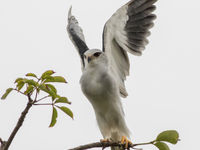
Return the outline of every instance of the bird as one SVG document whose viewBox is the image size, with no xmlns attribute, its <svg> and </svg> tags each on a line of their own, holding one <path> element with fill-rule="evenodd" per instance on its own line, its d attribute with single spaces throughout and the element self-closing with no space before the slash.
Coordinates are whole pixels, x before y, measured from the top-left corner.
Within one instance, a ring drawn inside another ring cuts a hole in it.
<svg viewBox="0 0 200 150">
<path fill-rule="evenodd" d="M 68 15 L 68 22 L 67 29 L 69 37 L 79 54 L 82 66 L 82 74 L 80 79 L 80 83 L 82 91 L 91 104 L 94 110 L 98 126 L 103 137 L 102 142 L 110 141 L 119 142 L 126 145 L 125 150 L 131 142 L 130 139 L 130 131 L 127 126 L 124 116 L 125 116 L 122 104 L 121 98 L 126 98 L 128 95 L 125 85 L 126 78 L 129 74 L 130 66 L 129 57 L 128 53 L 138 56 L 141 56 L 145 47 L 149 42 L 147 38 L 151 33 L 150 30 L 154 25 L 154 21 L 157 17 L 153 13 L 156 9 L 155 4 L 157 0 L 129 0 L 126 4 L 120 7 L 110 18 L 104 25 L 103 34 L 103 43 L 102 50 L 98 49 L 91 49 L 87 46 L 83 32 L 76 18 L 72 14 L 72 6 L 69 10 Z M 120 150 L 124 148 L 116 147 L 111 147 L 112 150 Z"/>
</svg>

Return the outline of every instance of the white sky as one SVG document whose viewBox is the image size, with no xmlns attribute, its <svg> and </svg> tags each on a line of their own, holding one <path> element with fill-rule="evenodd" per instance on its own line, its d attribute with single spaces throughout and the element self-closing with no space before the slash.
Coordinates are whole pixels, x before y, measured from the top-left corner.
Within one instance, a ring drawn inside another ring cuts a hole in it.
<svg viewBox="0 0 200 150">
<path fill-rule="evenodd" d="M 90 48 L 101 48 L 101 39 L 103 27 L 106 21 L 117 9 L 129 0 L 102 0 L 100 1 L 90 0 L 2 0 L 0 2 L 0 50 L 1 54 L 0 63 L 1 72 L 0 77 L 0 95 L 2 95 L 6 88 L 13 86 L 13 81 L 18 77 L 20 77 L 29 72 L 40 74 L 46 70 L 51 69 L 55 70 L 57 74 L 65 77 L 70 84 L 64 85 L 57 85 L 61 95 L 66 95 L 73 104 L 69 107 L 73 110 L 75 117 L 74 121 L 67 117 L 60 111 L 57 123 L 54 128 L 48 128 L 51 116 L 51 108 L 46 106 L 42 107 L 33 107 L 26 118 L 23 126 L 18 133 L 9 150 L 65 150 L 72 147 L 92 142 L 99 141 L 101 135 L 98 129 L 92 107 L 80 90 L 79 79 L 81 75 L 80 62 L 78 55 L 76 51 L 68 37 L 66 30 L 68 8 L 73 5 L 73 13 L 78 19 L 80 24 L 83 28 L 87 43 Z M 199 91 L 200 85 L 200 71 L 199 67 L 200 63 L 200 44 L 199 46 L 200 24 L 199 18 L 200 10 L 200 2 L 196 0 L 192 0 L 188 1 L 184 0 L 173 0 L 161 1 L 157 2 L 157 9 L 156 13 L 158 17 L 150 39 L 150 43 L 147 47 L 142 57 L 130 56 L 131 72 L 126 83 L 129 96 L 123 103 L 126 115 L 127 124 L 132 132 L 132 139 L 134 143 L 139 142 L 147 142 L 154 139 L 159 132 L 169 129 L 175 129 L 179 131 L 181 140 L 176 146 L 170 145 L 172 150 L 180 150 L 197 149 L 199 141 L 200 128 L 200 95 Z M 14 127 L 21 112 L 24 108 L 26 103 L 26 98 L 13 92 L 6 101 L 0 101 L 0 137 L 6 140 Z M 150 149 L 155 150 L 153 146 L 146 146 L 144 150 Z"/>
</svg>

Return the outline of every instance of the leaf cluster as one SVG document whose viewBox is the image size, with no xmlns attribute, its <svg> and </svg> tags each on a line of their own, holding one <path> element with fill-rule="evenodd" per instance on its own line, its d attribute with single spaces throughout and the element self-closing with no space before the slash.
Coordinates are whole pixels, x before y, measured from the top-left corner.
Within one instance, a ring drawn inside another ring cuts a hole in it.
<svg viewBox="0 0 200 150">
<path fill-rule="evenodd" d="M 169 145 L 168 147 L 167 143 L 176 144 L 179 140 L 179 135 L 177 131 L 175 130 L 169 130 L 162 132 L 157 136 L 156 140 L 151 143 L 156 146 L 159 150 L 170 150 Z"/>
<path fill-rule="evenodd" d="M 56 88 L 53 84 L 54 83 L 67 83 L 67 82 L 64 77 L 60 76 L 54 76 L 55 72 L 52 70 L 46 70 L 39 78 L 36 74 L 32 73 L 27 73 L 25 78 L 17 78 L 14 83 L 16 84 L 15 88 L 8 88 L 5 92 L 1 98 L 2 100 L 6 99 L 9 94 L 13 91 L 16 91 L 28 97 L 29 101 L 30 99 L 32 103 L 32 105 L 47 105 L 52 106 L 52 115 L 51 122 L 49 126 L 49 127 L 53 127 L 56 123 L 57 117 L 58 116 L 57 109 L 61 110 L 63 112 L 72 118 L 73 118 L 73 114 L 71 110 L 67 107 L 64 105 L 68 104 L 68 105 L 72 103 L 65 97 L 59 95 Z M 51 99 L 49 103 L 40 103 L 44 100 L 48 98 L 49 98 Z M 47 95 L 41 98 L 38 98 L 41 92 L 45 93 Z"/>
</svg>

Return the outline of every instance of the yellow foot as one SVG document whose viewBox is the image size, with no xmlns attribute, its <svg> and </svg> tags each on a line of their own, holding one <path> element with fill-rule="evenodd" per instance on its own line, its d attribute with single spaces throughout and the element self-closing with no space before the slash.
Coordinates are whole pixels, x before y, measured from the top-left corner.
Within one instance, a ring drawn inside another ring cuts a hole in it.
<svg viewBox="0 0 200 150">
<path fill-rule="evenodd" d="M 109 139 L 101 139 L 100 142 L 103 143 L 111 142 L 111 140 Z"/>
<path fill-rule="evenodd" d="M 122 135 L 121 144 L 125 144 L 125 149 L 128 149 L 129 145 L 130 145 L 134 144 L 129 140 L 128 141 L 127 137 L 123 136 Z"/>
</svg>

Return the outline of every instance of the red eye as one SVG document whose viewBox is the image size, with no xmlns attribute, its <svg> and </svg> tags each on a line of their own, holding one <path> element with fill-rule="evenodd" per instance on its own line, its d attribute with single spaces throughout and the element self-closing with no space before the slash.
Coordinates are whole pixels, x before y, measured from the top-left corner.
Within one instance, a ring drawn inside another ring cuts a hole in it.
<svg viewBox="0 0 200 150">
<path fill-rule="evenodd" d="M 96 57 L 99 57 L 101 54 L 101 52 L 98 52 L 94 53 L 95 58 Z"/>
</svg>

